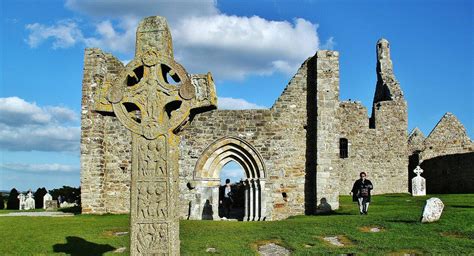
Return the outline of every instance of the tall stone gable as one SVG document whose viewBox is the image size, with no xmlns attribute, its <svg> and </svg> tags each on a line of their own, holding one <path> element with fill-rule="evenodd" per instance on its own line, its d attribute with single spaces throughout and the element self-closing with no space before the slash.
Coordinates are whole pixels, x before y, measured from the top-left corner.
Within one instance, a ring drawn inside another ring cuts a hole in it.
<svg viewBox="0 0 474 256">
<path fill-rule="evenodd" d="M 374 193 L 403 193 L 408 191 L 407 165 L 408 167 L 407 146 L 407 104 L 405 100 L 399 83 L 394 75 L 392 62 L 390 58 L 390 46 L 388 40 L 380 39 L 376 44 L 377 62 L 376 70 L 377 76 L 377 81 L 372 108 L 371 118 L 367 118 L 369 111 L 358 101 L 342 101 L 339 105 L 339 120 L 341 121 L 340 138 L 347 139 L 347 157 L 340 159 L 339 176 L 341 193 L 348 194 L 351 190 L 352 184 L 362 170 L 367 173 L 369 178 L 374 184 Z"/>
</svg>

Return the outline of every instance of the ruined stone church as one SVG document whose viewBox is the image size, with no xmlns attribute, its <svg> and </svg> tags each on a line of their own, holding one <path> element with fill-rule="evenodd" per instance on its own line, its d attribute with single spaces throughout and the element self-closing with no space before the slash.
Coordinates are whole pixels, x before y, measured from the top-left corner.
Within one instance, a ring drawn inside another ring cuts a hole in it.
<svg viewBox="0 0 474 256">
<path fill-rule="evenodd" d="M 367 172 L 375 187 L 374 194 L 409 192 L 410 170 L 420 164 L 432 162 L 424 167 L 427 177 L 428 191 L 443 191 L 445 185 L 440 178 L 446 171 L 463 173 L 459 181 L 464 192 L 472 192 L 474 182 L 473 159 L 474 146 L 462 124 L 451 114 L 446 114 L 427 138 L 417 129 L 407 135 L 408 106 L 401 87 L 395 76 L 390 55 L 390 43 L 381 38 L 376 45 L 376 68 L 377 80 L 371 112 L 358 101 L 340 101 L 339 96 L 339 53 L 335 51 L 319 50 L 303 63 L 271 108 L 254 110 L 225 110 L 213 109 L 204 113 L 192 113 L 184 129 L 175 132 L 180 136 L 179 181 L 179 200 L 175 203 L 182 219 L 202 219 L 204 207 L 210 207 L 212 219 L 218 219 L 220 172 L 224 165 L 232 161 L 237 162 L 245 172 L 245 196 L 243 221 L 279 220 L 296 215 L 315 213 L 339 207 L 339 195 L 347 195 L 360 171 Z M 131 132 L 121 125 L 106 99 L 108 87 L 107 76 L 116 75 L 124 66 L 117 58 L 96 48 L 85 50 L 82 92 L 81 145 L 81 189 L 83 214 L 130 213 L 131 151 Z M 147 33 L 153 34 L 148 44 L 157 49 L 169 50 L 172 56 L 171 34 L 164 20 L 160 20 Z M 213 84 L 212 75 L 208 74 L 188 75 L 199 98 L 215 103 L 217 92 L 202 90 L 204 84 Z M 138 81 L 143 75 L 143 69 L 137 67 L 129 77 Z M 135 106 L 125 105 L 131 117 L 137 115 L 141 110 Z M 463 159 L 460 169 L 449 169 L 449 162 Z"/>
</svg>

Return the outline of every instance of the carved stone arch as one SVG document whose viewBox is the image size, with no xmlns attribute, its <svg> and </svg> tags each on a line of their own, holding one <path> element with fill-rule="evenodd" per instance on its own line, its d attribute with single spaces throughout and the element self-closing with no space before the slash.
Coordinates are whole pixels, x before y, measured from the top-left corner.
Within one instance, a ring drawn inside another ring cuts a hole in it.
<svg viewBox="0 0 474 256">
<path fill-rule="evenodd" d="M 231 161 L 235 161 L 243 168 L 246 177 L 245 182 L 246 187 L 245 198 L 245 213 L 244 220 L 249 221 L 257 221 L 265 219 L 265 183 L 266 173 L 264 161 L 260 154 L 249 142 L 237 137 L 224 137 L 215 141 L 206 148 L 197 162 L 193 174 L 194 180 L 201 181 L 202 186 L 207 187 L 213 186 L 216 192 L 219 188 L 215 184 L 220 181 L 219 177 L 223 166 Z M 213 207 L 218 208 L 217 200 L 213 200 Z M 213 219 L 219 219 L 215 215 Z"/>
<path fill-rule="evenodd" d="M 220 169 L 227 163 L 232 160 L 234 160 L 241 165 L 245 172 L 246 172 L 247 178 L 254 178 L 265 179 L 265 167 L 263 159 L 259 153 L 249 142 L 237 137 L 224 137 L 217 140 L 210 145 L 204 150 L 195 167 L 194 172 L 194 180 L 210 180 L 219 179 Z"/>
</svg>

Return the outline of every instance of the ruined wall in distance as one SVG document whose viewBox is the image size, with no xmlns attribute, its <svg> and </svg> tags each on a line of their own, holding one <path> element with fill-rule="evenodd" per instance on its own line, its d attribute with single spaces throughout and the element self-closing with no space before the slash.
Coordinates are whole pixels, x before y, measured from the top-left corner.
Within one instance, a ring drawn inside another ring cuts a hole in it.
<svg viewBox="0 0 474 256">
<path fill-rule="evenodd" d="M 101 113 L 92 110 L 95 103 L 94 98 L 105 79 L 107 73 L 116 74 L 123 65 L 120 61 L 111 55 L 103 52 L 99 49 L 86 49 L 84 59 L 84 71 L 82 91 L 81 130 L 81 192 L 82 214 L 129 213 L 130 191 L 131 149 L 131 134 L 114 116 Z"/>
</svg>

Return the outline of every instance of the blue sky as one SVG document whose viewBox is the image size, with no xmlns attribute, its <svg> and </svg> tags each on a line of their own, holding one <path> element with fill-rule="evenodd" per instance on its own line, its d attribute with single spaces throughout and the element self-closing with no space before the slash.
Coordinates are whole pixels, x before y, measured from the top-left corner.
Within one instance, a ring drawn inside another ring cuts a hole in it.
<svg viewBox="0 0 474 256">
<path fill-rule="evenodd" d="M 375 1 L 212 1 L 112 0 L 2 0 L 1 4 L 0 101 L 0 190 L 8 190 L 14 187 L 21 190 L 34 189 L 44 186 L 49 189 L 64 185 L 79 186 L 80 100 L 84 47 L 98 47 L 112 53 L 125 62 L 133 58 L 135 29 L 138 20 L 151 15 L 165 16 L 171 26 L 176 57 L 190 73 L 212 72 L 216 82 L 220 108 L 234 109 L 270 107 L 279 95 L 300 64 L 318 49 L 332 49 L 340 52 L 341 100 L 359 100 L 370 110 L 375 87 L 375 43 L 382 36 L 390 41 L 395 74 L 400 82 L 409 106 L 409 130 L 419 126 L 426 137 L 445 112 L 453 112 L 465 126 L 472 139 L 474 134 L 474 104 L 473 1 L 448 0 L 436 1 L 407 0 L 395 1 L 381 0 Z M 224 168 L 237 169 L 236 164 Z"/>
</svg>

